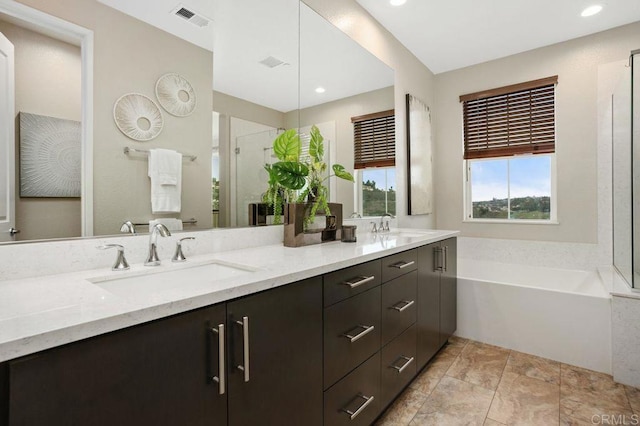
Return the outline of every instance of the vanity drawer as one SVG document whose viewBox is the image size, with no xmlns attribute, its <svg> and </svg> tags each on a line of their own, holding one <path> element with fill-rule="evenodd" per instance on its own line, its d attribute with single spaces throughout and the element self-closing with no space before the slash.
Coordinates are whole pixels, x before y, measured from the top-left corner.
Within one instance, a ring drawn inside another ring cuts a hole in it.
<svg viewBox="0 0 640 426">
<path fill-rule="evenodd" d="M 381 300 L 382 300 L 381 319 L 381 333 L 382 345 L 386 344 L 400 334 L 410 326 L 416 322 L 417 316 L 417 271 L 413 271 L 382 285 Z"/>
<path fill-rule="evenodd" d="M 382 259 L 382 282 L 386 282 L 407 273 L 417 269 L 417 249 L 407 251 L 389 256 Z"/>
<path fill-rule="evenodd" d="M 413 378 L 417 372 L 416 355 L 416 325 L 413 325 L 381 350 L 381 408 L 384 409 L 402 390 Z"/>
<path fill-rule="evenodd" d="M 371 425 L 380 412 L 381 407 L 380 402 L 380 353 L 378 352 L 355 370 L 324 393 L 324 425 L 331 426 L 350 425 L 357 426 Z"/>
<path fill-rule="evenodd" d="M 375 260 L 370 262 L 357 265 L 330 273 L 324 275 L 323 279 L 324 299 L 324 307 L 328 306 L 363 292 L 381 284 L 381 260 Z"/>
<path fill-rule="evenodd" d="M 324 389 L 328 388 L 347 374 L 353 369 L 380 349 L 380 314 L 381 290 L 379 286 L 361 294 L 324 309 Z"/>
</svg>

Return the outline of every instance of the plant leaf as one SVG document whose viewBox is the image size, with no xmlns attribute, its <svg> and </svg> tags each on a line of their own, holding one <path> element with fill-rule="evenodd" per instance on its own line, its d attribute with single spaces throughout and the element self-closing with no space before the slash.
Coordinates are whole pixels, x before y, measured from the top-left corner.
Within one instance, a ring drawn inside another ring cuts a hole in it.
<svg viewBox="0 0 640 426">
<path fill-rule="evenodd" d="M 301 144 L 299 136 L 296 129 L 289 129 L 281 134 L 274 140 L 273 147 L 274 152 L 277 158 L 281 161 L 291 162 L 292 161 L 298 161 L 301 151 Z"/>
<path fill-rule="evenodd" d="M 310 136 L 309 155 L 313 158 L 314 162 L 323 162 L 324 150 L 323 141 L 324 139 L 319 130 L 317 126 L 313 125 L 310 132 Z"/>
<path fill-rule="evenodd" d="M 306 182 L 306 177 L 309 173 L 309 170 L 307 166 L 301 163 L 293 161 L 283 161 L 272 164 L 272 168 L 275 173 L 275 177 L 279 184 L 288 189 L 297 190 L 303 188 Z"/>
<path fill-rule="evenodd" d="M 339 164 L 334 164 L 332 167 L 335 175 L 340 178 L 346 180 L 353 182 L 354 182 L 354 178 L 352 174 L 345 170 L 344 166 L 343 166 Z"/>
</svg>

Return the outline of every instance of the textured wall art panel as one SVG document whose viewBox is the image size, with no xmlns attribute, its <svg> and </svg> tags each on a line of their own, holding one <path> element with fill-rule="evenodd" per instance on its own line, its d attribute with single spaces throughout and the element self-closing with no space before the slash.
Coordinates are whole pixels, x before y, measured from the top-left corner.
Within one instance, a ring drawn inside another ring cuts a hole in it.
<svg viewBox="0 0 640 426">
<path fill-rule="evenodd" d="M 20 117 L 20 197 L 80 197 L 81 191 L 81 122 L 68 120 L 21 112 Z"/>
<path fill-rule="evenodd" d="M 407 117 L 407 163 L 409 187 L 408 192 L 408 215 L 416 215 L 432 214 L 433 209 L 433 182 L 431 120 L 430 110 L 426 103 L 407 93 L 406 97 Z"/>
</svg>

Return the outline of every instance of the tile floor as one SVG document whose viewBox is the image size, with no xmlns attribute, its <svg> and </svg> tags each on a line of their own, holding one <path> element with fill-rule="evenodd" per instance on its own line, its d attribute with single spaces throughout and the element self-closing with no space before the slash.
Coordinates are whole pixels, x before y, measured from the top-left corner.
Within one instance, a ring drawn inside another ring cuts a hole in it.
<svg viewBox="0 0 640 426">
<path fill-rule="evenodd" d="M 611 376 L 498 347 L 453 337 L 377 422 L 376 426 L 429 425 L 447 426 L 470 425 L 497 426 L 502 425 L 614 425 L 640 425 L 640 390 L 613 382 Z"/>
</svg>

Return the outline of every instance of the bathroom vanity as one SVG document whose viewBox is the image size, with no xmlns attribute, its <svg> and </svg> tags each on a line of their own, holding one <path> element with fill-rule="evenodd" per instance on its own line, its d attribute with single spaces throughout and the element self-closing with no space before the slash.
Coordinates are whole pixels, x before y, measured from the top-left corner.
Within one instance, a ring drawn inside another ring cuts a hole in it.
<svg viewBox="0 0 640 426">
<path fill-rule="evenodd" d="M 164 265 L 156 272 L 134 267 L 124 275 L 94 270 L 55 276 L 0 282 L 0 296 L 10 295 L 9 286 L 37 286 L 38 281 L 90 287 L 95 300 L 87 293 L 82 295 L 91 319 L 82 324 L 82 307 L 56 327 L 45 323 L 46 315 L 39 314 L 43 332 L 34 334 L 35 326 L 27 314 L 23 317 L 23 335 L 0 330 L 0 424 L 105 425 L 213 424 L 218 425 L 275 424 L 308 425 L 371 424 L 442 346 L 456 329 L 456 232 L 404 230 L 386 234 L 365 234 L 352 244 L 338 242 L 293 249 L 280 246 L 266 246 L 193 257 L 185 265 Z M 19 318 L 4 323 L 19 326 Z M 158 284 L 156 292 L 146 285 Z M 131 286 L 130 294 L 119 289 Z M 77 303 L 69 293 L 69 304 Z"/>
</svg>

